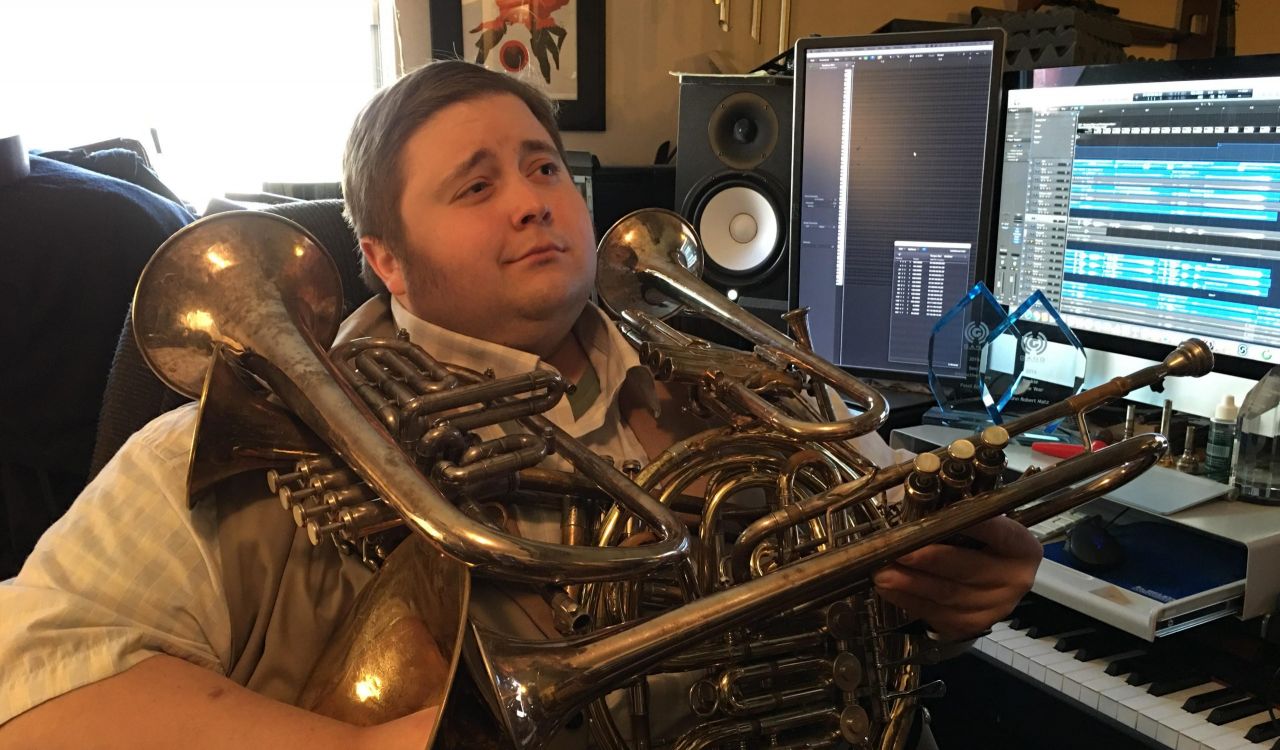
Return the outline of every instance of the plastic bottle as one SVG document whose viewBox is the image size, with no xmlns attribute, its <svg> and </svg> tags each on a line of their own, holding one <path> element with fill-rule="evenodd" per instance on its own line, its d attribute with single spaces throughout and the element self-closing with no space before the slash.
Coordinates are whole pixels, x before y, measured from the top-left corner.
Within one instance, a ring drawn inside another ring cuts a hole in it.
<svg viewBox="0 0 1280 750">
<path fill-rule="evenodd" d="M 1226 483 L 1230 476 L 1232 452 L 1236 435 L 1237 408 L 1233 395 L 1226 395 L 1222 403 L 1217 406 L 1209 427 L 1204 468 L 1204 475 L 1216 481 Z"/>
</svg>

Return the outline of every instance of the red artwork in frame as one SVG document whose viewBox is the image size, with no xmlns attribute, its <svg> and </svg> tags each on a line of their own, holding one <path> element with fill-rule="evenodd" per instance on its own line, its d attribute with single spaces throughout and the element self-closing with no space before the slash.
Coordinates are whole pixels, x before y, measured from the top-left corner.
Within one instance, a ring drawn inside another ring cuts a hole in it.
<svg viewBox="0 0 1280 750">
<path fill-rule="evenodd" d="M 604 83 L 604 0 L 430 0 L 433 58 L 466 59 L 506 74 L 515 76 L 545 91 L 558 105 L 558 121 L 563 130 L 605 130 Z"/>
</svg>

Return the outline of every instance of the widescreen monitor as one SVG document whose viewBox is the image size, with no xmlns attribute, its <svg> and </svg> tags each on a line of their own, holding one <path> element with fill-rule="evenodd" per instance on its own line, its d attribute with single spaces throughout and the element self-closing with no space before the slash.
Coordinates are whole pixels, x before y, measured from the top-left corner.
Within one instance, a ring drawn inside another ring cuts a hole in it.
<svg viewBox="0 0 1280 750">
<path fill-rule="evenodd" d="M 1013 305 L 1040 289 L 1087 346 L 1154 358 L 1191 335 L 1208 341 L 1218 355 L 1218 369 L 1253 375 L 1280 358 L 1280 56 L 1200 63 L 1147 63 L 1036 71 L 1029 87 L 1008 94 L 992 288 L 1001 303 Z"/>
</svg>

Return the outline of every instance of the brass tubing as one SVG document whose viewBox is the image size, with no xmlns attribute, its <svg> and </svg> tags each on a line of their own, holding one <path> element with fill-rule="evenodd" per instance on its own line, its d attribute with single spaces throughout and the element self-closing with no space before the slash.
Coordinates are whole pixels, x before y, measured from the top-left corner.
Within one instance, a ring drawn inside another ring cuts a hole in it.
<svg viewBox="0 0 1280 750">
<path fill-rule="evenodd" d="M 1145 457 L 1153 460 L 1167 445 L 1162 435 L 1144 435 L 1065 461 L 1012 484 L 954 504 L 918 521 L 886 529 L 878 534 L 782 568 L 766 576 L 728 588 L 640 622 L 616 634 L 582 642 L 551 643 L 505 640 L 497 634 L 472 624 L 478 647 L 496 690 L 508 734 L 519 747 L 540 747 L 569 715 L 597 697 L 643 674 L 685 646 L 691 631 L 712 635 L 744 625 L 766 613 L 824 599 L 846 583 L 864 578 L 874 570 L 911 551 L 939 541 L 987 519 L 1008 512 L 1037 497 Z"/>
<path fill-rule="evenodd" d="M 331 259 L 303 229 L 285 219 L 257 211 L 218 213 L 180 229 L 157 250 L 142 273 L 134 299 L 132 321 L 141 352 L 162 380 L 189 396 L 199 395 L 208 368 L 213 346 L 221 343 L 240 365 L 266 383 L 281 400 L 416 531 L 449 556 L 491 575 L 543 583 L 629 578 L 663 568 L 688 567 L 691 542 L 687 529 L 667 510 L 631 485 L 625 497 L 663 541 L 636 549 L 570 548 L 505 534 L 469 517 L 421 475 L 416 464 L 355 392 L 316 337 L 330 341 L 337 327 L 315 311 L 340 309 L 341 288 Z M 589 473 L 609 484 L 622 485 L 626 479 L 591 455 Z M 566 451 L 567 436 L 557 433 L 557 447 L 576 461 L 591 452 L 583 446 Z M 315 321 L 322 329 L 313 335 L 307 325 Z M 295 288 L 305 282 L 305 293 Z"/>
<path fill-rule="evenodd" d="M 836 422 L 801 421 L 790 417 L 765 402 L 740 383 L 719 382 L 717 386 L 766 422 L 796 439 L 820 442 L 847 439 L 876 430 L 888 416 L 888 407 L 882 395 L 835 365 L 797 346 L 793 340 L 744 310 L 693 274 L 679 259 L 691 255 L 701 256 L 696 230 L 673 210 L 647 209 L 627 214 L 605 233 L 598 248 L 597 285 L 601 302 L 625 321 L 629 310 L 642 310 L 646 288 L 693 310 L 758 345 L 772 346 L 785 354 L 806 372 L 828 384 L 863 412 Z"/>
</svg>

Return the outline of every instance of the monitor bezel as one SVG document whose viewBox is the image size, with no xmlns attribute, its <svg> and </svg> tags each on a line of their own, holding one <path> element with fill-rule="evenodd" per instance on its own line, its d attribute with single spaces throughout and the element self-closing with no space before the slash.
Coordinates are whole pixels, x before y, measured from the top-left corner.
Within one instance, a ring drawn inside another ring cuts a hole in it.
<svg viewBox="0 0 1280 750">
<path fill-rule="evenodd" d="M 1062 88 L 1086 86 L 1183 81 L 1280 77 L 1280 54 L 1192 60 L 1166 60 L 1131 62 L 1102 65 L 1067 66 L 1019 72 L 1012 89 Z M 1087 349 L 1129 355 L 1142 359 L 1160 361 L 1172 348 L 1158 343 L 1084 330 L 1075 330 L 1076 335 Z M 1275 365 L 1215 351 L 1215 372 L 1258 380 Z M 994 263 L 997 256 L 994 245 L 1000 219 L 998 199 L 990 216 L 989 236 L 993 239 L 989 257 L 990 267 L 984 281 L 990 285 L 994 278 Z M 1002 124 L 1006 122 L 1012 97 L 1006 96 L 1001 115 Z M 1003 169 L 1004 155 L 1001 147 L 999 165 Z"/>
<path fill-rule="evenodd" d="M 979 206 L 978 230 L 974 248 L 974 280 L 985 279 L 990 272 L 992 261 L 992 229 L 995 225 L 995 193 L 1001 153 L 998 145 L 1003 135 L 1003 93 L 1010 79 L 1004 74 L 1004 51 L 1006 36 L 1002 28 L 962 28 L 912 32 L 900 32 L 851 36 L 799 38 L 794 48 L 794 68 L 792 113 L 791 174 L 788 231 L 788 308 L 799 307 L 799 216 L 801 199 L 798 187 L 802 184 L 804 92 L 807 78 L 806 54 L 812 50 L 865 47 L 905 46 L 936 43 L 993 42 L 992 62 L 989 86 L 987 143 Z M 900 370 L 843 366 L 844 370 L 858 376 L 891 381 L 926 382 L 928 371 L 914 372 Z"/>
</svg>

